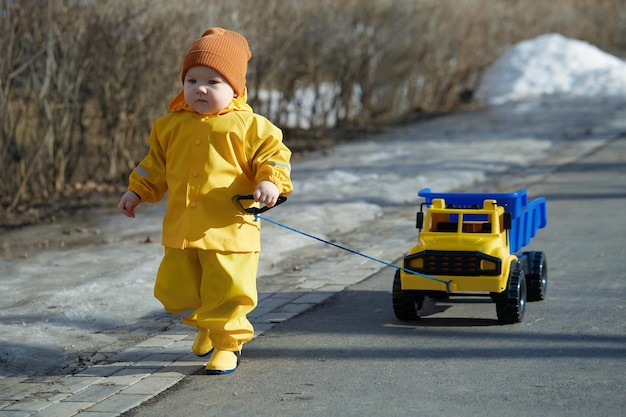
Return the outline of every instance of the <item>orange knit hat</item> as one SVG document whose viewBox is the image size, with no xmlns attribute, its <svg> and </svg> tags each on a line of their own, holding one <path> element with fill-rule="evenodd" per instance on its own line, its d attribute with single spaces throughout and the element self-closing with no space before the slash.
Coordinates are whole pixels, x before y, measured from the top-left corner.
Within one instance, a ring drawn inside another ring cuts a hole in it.
<svg viewBox="0 0 626 417">
<path fill-rule="evenodd" d="M 221 74 L 231 86 L 237 95 L 241 96 L 245 90 L 246 81 L 247 63 L 251 56 L 247 41 L 244 36 L 238 33 L 220 28 L 216 27 L 206 30 L 202 35 L 202 37 L 194 41 L 189 48 L 183 59 L 181 78 L 184 84 L 184 77 L 189 68 L 198 65 L 206 66 L 213 69 Z"/>
</svg>

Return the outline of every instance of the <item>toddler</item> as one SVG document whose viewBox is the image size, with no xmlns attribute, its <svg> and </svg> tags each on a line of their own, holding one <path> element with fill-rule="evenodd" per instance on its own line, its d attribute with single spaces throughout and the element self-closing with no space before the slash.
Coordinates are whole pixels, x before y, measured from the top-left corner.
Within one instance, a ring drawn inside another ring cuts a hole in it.
<svg viewBox="0 0 626 417">
<path fill-rule="evenodd" d="M 183 322 L 199 329 L 191 350 L 199 356 L 211 354 L 206 367 L 206 374 L 229 374 L 237 369 L 243 344 L 253 338 L 254 330 L 246 316 L 257 306 L 256 277 L 260 247 L 260 223 L 251 215 L 241 212 L 232 201 L 232 196 L 251 193 L 257 203 L 271 207 L 276 204 L 278 197 L 291 193 L 290 164 L 291 151 L 282 143 L 282 132 L 265 118 L 255 113 L 247 103 L 246 77 L 247 63 L 251 56 L 247 41 L 241 34 L 220 28 L 211 28 L 191 44 L 183 59 L 181 76 L 184 88 L 169 104 L 169 113 L 154 122 L 149 139 L 149 152 L 130 174 L 128 191 L 121 197 L 118 208 L 126 216 L 135 218 L 135 208 L 142 202 L 158 202 L 167 194 L 167 202 L 163 222 L 162 242 L 164 253 L 156 278 L 154 294 L 168 312 L 182 315 Z"/>
</svg>

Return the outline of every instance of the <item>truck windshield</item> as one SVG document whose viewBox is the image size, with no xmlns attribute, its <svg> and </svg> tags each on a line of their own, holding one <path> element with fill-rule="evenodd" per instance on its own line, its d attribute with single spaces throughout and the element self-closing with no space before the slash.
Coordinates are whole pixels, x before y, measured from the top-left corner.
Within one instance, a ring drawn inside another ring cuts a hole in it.
<svg viewBox="0 0 626 417">
<path fill-rule="evenodd" d="M 425 226 L 425 230 L 432 232 L 455 233 L 492 233 L 492 223 L 491 214 L 481 213 L 465 213 L 461 212 L 451 213 L 447 211 L 441 213 L 431 212 L 430 220 L 430 224 Z"/>
</svg>

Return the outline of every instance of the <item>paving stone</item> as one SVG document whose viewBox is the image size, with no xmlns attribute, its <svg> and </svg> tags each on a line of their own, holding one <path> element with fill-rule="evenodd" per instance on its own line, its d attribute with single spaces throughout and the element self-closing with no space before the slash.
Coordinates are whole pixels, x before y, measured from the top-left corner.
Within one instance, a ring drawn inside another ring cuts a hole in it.
<svg viewBox="0 0 626 417">
<path fill-rule="evenodd" d="M 196 362 L 192 363 L 188 362 L 176 362 L 171 365 L 156 372 L 156 374 L 175 374 L 183 376 L 195 374 L 197 371 L 205 366 L 207 358 L 204 363 Z"/>
<path fill-rule="evenodd" d="M 44 409 L 44 410 L 37 414 L 37 416 L 54 417 L 65 417 L 72 416 L 82 410 L 86 409 L 94 404 L 93 402 L 57 402 Z M 0 413 L 0 417 L 6 417 L 2 416 Z"/>
<path fill-rule="evenodd" d="M 94 404 L 107 398 L 113 395 L 118 392 L 122 391 L 126 386 L 117 385 L 113 384 L 108 385 L 100 384 L 95 384 L 61 401 L 64 402 L 88 402 Z"/>
<path fill-rule="evenodd" d="M 121 392 L 124 394 L 152 394 L 153 396 L 169 388 L 179 381 L 183 377 L 180 375 L 173 375 L 169 373 L 167 374 L 155 374 L 143 379 L 132 386 Z"/>
<path fill-rule="evenodd" d="M 131 348 L 126 350 L 112 356 L 108 359 L 112 362 L 129 362 L 133 363 L 138 361 L 158 351 L 158 349 L 154 348 Z"/>
<path fill-rule="evenodd" d="M 118 363 L 99 365 L 95 365 L 88 368 L 74 375 L 80 377 L 107 377 L 116 373 L 128 367 L 132 363 Z"/>
<path fill-rule="evenodd" d="M 134 347 L 139 349 L 149 347 L 165 347 L 170 345 L 181 338 L 180 335 L 159 335 L 146 340 L 135 345 Z"/>
<path fill-rule="evenodd" d="M 291 297 L 289 298 L 272 296 L 265 299 L 263 304 L 261 307 L 264 309 L 274 309 L 282 306 L 289 302 L 289 301 L 295 297 Z"/>
<path fill-rule="evenodd" d="M 158 366 L 154 367 L 134 367 L 128 368 L 110 378 L 120 377 L 130 377 L 135 378 L 131 384 L 119 384 L 122 385 L 133 385 L 140 380 L 152 374 L 157 372 L 166 366 Z M 169 364 L 174 363 L 173 361 Z"/>
<path fill-rule="evenodd" d="M 48 399 L 36 398 L 28 398 L 23 400 L 16 402 L 2 409 L 5 411 L 20 411 L 37 412 L 49 406 L 55 402 L 46 400 Z"/>
<path fill-rule="evenodd" d="M 145 370 L 141 368 L 137 368 L 131 373 L 126 373 L 125 370 L 119 373 L 109 377 L 104 381 L 99 384 L 110 386 L 108 385 L 130 386 L 136 383 L 142 379 L 148 376 L 150 373 Z"/>
<path fill-rule="evenodd" d="M 313 292 L 309 292 L 294 300 L 293 299 L 293 303 L 314 304 L 319 304 L 325 301 L 336 293 L 325 291 L 315 291 Z"/>
<path fill-rule="evenodd" d="M 257 318 L 269 313 L 275 309 L 272 307 L 258 307 L 253 310 L 253 312 L 248 315 L 248 319 L 252 322 L 254 322 Z"/>
<path fill-rule="evenodd" d="M 88 376 L 68 376 L 54 383 L 53 387 L 60 392 L 69 393 L 75 393 L 91 385 L 95 384 L 104 380 L 104 377 Z"/>
<path fill-rule="evenodd" d="M 260 305 L 264 299 L 269 297 L 273 295 L 273 292 L 261 292 L 260 289 L 258 295 L 258 299 L 259 305 Z"/>
<path fill-rule="evenodd" d="M 0 417 L 29 417 L 34 415 L 34 413 L 29 411 L 16 411 L 0 409 Z"/>
<path fill-rule="evenodd" d="M 19 383 L 28 379 L 28 376 L 13 376 L 9 377 L 5 377 L 0 379 L 0 390 L 3 390 L 13 385 L 15 385 Z"/>
<path fill-rule="evenodd" d="M 104 400 L 85 410 L 91 412 L 112 412 L 123 413 L 135 407 L 152 398 L 153 394 L 119 394 Z"/>
<path fill-rule="evenodd" d="M 300 313 L 292 312 L 285 311 L 283 312 L 273 312 L 266 315 L 260 318 L 259 319 L 259 320 L 263 320 L 269 323 L 280 323 L 285 321 L 295 316 Z"/>
<path fill-rule="evenodd" d="M 169 347 L 163 351 L 149 356 L 131 365 L 133 367 L 153 367 L 166 366 L 170 363 L 183 357 L 186 355 L 187 351 L 183 352 L 170 351 Z"/>
<path fill-rule="evenodd" d="M 169 346 L 167 348 L 166 352 L 172 355 L 178 355 L 177 361 L 181 357 L 193 352 L 191 352 L 191 348 L 193 341 L 193 339 L 188 340 L 184 339 L 176 342 Z M 195 338 L 195 333 L 192 337 Z"/>
<path fill-rule="evenodd" d="M 0 400 L 11 400 L 16 401 L 21 400 L 37 392 L 42 390 L 46 387 L 46 383 L 20 383 L 18 384 L 11 385 L 0 391 Z"/>
<path fill-rule="evenodd" d="M 57 375 L 37 375 L 35 376 L 30 376 L 20 382 L 23 383 L 46 383 L 55 382 L 59 380 L 59 376 Z"/>
<path fill-rule="evenodd" d="M 0 409 L 2 409 L 14 403 L 14 401 L 2 400 L 0 400 Z"/>
<path fill-rule="evenodd" d="M 275 312 L 278 313 L 287 313 L 297 315 L 302 313 L 308 310 L 314 306 L 316 304 L 310 303 L 291 303 L 289 304 L 284 306 L 280 309 Z"/>
</svg>

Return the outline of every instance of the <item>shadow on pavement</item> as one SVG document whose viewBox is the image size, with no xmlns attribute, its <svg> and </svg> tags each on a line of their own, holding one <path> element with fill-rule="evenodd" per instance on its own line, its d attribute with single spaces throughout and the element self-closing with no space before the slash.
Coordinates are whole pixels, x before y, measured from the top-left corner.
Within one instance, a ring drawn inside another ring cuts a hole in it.
<svg viewBox="0 0 626 417">
<path fill-rule="evenodd" d="M 271 332 L 252 341 L 244 355 L 253 358 L 275 358 L 308 359 L 326 357 L 333 358 L 376 359 L 382 356 L 389 358 L 478 358 L 482 359 L 525 358 L 531 359 L 546 358 L 626 358 L 626 337 L 616 335 L 558 331 L 552 327 L 538 331 L 531 319 L 516 325 L 502 325 L 494 318 L 483 318 L 486 310 L 476 311 L 482 318 L 465 317 L 475 307 L 495 308 L 487 301 L 464 305 L 464 310 L 457 317 L 454 310 L 457 305 L 446 300 L 441 308 L 434 308 L 431 315 L 414 322 L 397 321 L 392 311 L 391 294 L 385 291 L 356 291 L 346 290 L 307 312 L 273 328 Z M 543 302 L 529 303 L 527 310 Z M 289 346 L 281 346 L 281 340 L 289 340 Z M 444 312 L 447 317 L 437 317 Z"/>
</svg>

